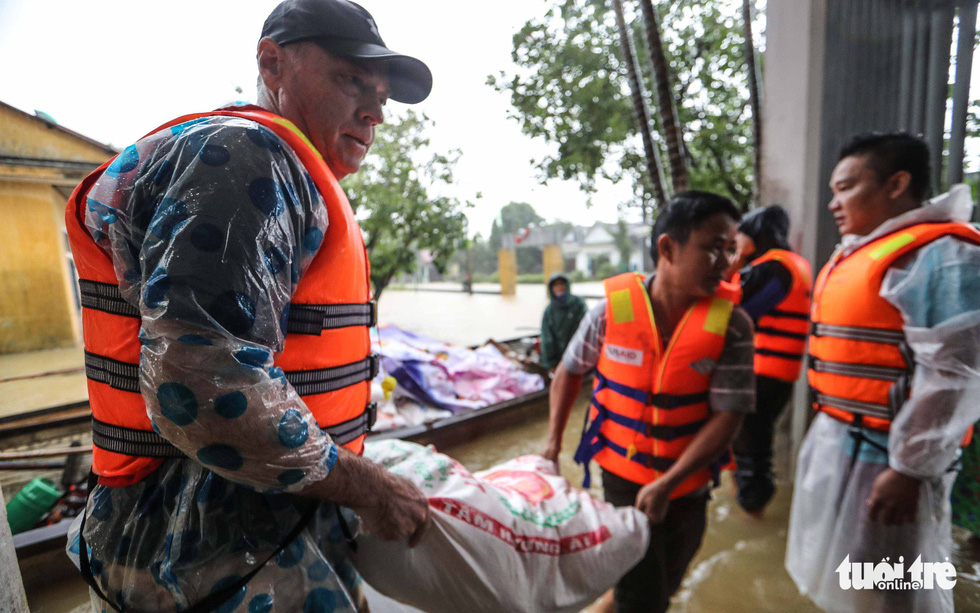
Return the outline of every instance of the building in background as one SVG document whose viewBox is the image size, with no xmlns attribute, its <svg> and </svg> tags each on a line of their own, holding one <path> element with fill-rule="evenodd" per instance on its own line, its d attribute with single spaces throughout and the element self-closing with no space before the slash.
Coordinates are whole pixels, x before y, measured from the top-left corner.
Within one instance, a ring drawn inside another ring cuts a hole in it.
<svg viewBox="0 0 980 613">
<path fill-rule="evenodd" d="M 42 113 L 32 115 L 0 102 L 0 354 L 15 353 L 72 346 L 80 343 L 80 315 L 74 269 L 68 244 L 64 218 L 67 199 L 79 181 L 117 152 L 109 146 L 62 127 Z"/>
<path fill-rule="evenodd" d="M 616 236 L 619 230 L 618 225 L 598 222 L 591 227 L 575 227 L 566 234 L 561 244 L 566 271 L 578 271 L 585 277 L 604 276 L 602 268 L 611 267 L 612 274 L 625 271 L 649 271 L 652 267 L 649 254 L 650 225 L 641 223 L 625 224 L 630 246 L 628 258 L 623 266 L 622 251 L 617 244 Z"/>
</svg>

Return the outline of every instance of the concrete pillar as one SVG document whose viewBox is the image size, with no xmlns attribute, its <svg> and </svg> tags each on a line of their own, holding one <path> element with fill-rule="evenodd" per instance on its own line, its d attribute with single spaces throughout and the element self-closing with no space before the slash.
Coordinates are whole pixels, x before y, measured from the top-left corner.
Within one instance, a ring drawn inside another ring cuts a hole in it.
<svg viewBox="0 0 980 613">
<path fill-rule="evenodd" d="M 0 489 L 0 611 L 15 613 L 26 613 L 28 609 L 26 597 L 5 509 L 6 504 L 3 497 L 2 489 Z"/>
<path fill-rule="evenodd" d="M 821 176 L 821 131 L 824 73 L 827 0 L 771 0 L 767 6 L 767 35 L 766 39 L 763 120 L 763 182 L 761 186 L 761 201 L 763 205 L 778 203 L 785 207 L 791 219 L 790 242 L 793 248 L 810 261 L 811 265 L 817 265 L 818 223 L 819 211 L 827 204 L 820 201 L 820 185 L 829 179 Z M 794 450 L 798 448 L 805 433 L 809 418 L 805 377 L 795 387 L 792 409 L 792 437 Z"/>
<path fill-rule="evenodd" d="M 564 263 L 561 245 L 553 244 L 543 246 L 543 272 L 544 282 L 546 286 L 549 279 L 553 274 L 564 272 Z"/>
<path fill-rule="evenodd" d="M 512 296 L 516 294 L 516 280 L 517 274 L 516 249 L 500 249 L 498 252 L 498 263 L 499 279 L 501 286 L 501 295 Z"/>
</svg>

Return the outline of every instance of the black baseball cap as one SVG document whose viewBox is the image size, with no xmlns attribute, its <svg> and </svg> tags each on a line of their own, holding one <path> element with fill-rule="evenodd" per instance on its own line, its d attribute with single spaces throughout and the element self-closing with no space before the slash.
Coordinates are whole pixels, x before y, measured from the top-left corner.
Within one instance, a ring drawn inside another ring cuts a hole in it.
<svg viewBox="0 0 980 613">
<path fill-rule="evenodd" d="M 376 23 L 368 11 L 356 3 L 345 0 L 284 0 L 272 11 L 265 21 L 261 34 L 262 38 L 268 37 L 280 45 L 303 41 L 311 41 L 340 57 L 370 60 L 384 60 L 389 68 L 390 98 L 409 105 L 423 101 L 429 94 L 432 86 L 432 76 L 428 67 L 420 60 L 397 53 L 387 48 L 380 36 Z"/>
</svg>

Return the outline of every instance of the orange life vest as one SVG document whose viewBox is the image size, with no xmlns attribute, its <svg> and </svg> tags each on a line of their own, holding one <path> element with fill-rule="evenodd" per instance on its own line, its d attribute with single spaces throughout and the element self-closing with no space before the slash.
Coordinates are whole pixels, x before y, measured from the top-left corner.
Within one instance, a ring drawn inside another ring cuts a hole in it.
<svg viewBox="0 0 980 613">
<path fill-rule="evenodd" d="M 730 288 L 720 287 L 712 297 L 699 300 L 688 309 L 668 343 L 664 344 L 656 327 L 648 294 L 641 274 L 626 273 L 604 280 L 607 301 L 605 338 L 598 364 L 587 428 L 575 456 L 576 461 L 586 465 L 586 488 L 589 482 L 588 462 L 594 457 L 603 468 L 635 483 L 644 484 L 652 482 L 669 469 L 710 416 L 708 400 L 711 372 L 722 352 L 729 321 L 738 295 Z M 706 468 L 686 478 L 672 494 L 672 498 L 684 495 L 708 484 L 712 478 L 712 469 Z"/>
<path fill-rule="evenodd" d="M 906 341 L 901 312 L 878 294 L 887 271 L 897 259 L 941 237 L 952 236 L 980 245 L 980 232 L 963 223 L 921 223 L 873 240 L 845 257 L 837 256 L 821 270 L 816 282 L 812 312 L 812 327 L 809 343 L 810 360 L 808 374 L 813 408 L 841 421 L 887 432 L 893 419 L 908 397 L 914 365 L 914 356 Z"/>
<path fill-rule="evenodd" d="M 214 116 L 238 117 L 260 124 L 280 137 L 297 155 L 323 198 L 328 216 L 328 227 L 317 254 L 298 283 L 290 303 L 284 350 L 273 359 L 320 425 L 338 443 L 359 454 L 375 412 L 369 404 L 371 380 L 378 371 L 377 357 L 370 354 L 369 327 L 376 322 L 376 308 L 370 300 L 369 264 L 360 230 L 344 192 L 322 158 L 303 134 L 290 121 L 253 105 L 182 116 L 150 133 L 198 119 Z M 153 429 L 140 391 L 139 374 L 140 350 L 140 314 L 137 306 L 125 301 L 120 293 L 111 255 L 92 240 L 85 223 L 87 194 L 113 160 L 108 161 L 81 182 L 69 199 L 66 216 L 68 234 L 80 280 L 86 375 L 93 418 L 93 468 L 103 485 L 120 486 L 135 483 L 154 471 L 165 459 L 184 455 Z M 228 444 L 234 444 L 234 428 L 228 428 Z"/>
<path fill-rule="evenodd" d="M 759 318 L 755 330 L 755 346 L 754 369 L 756 374 L 792 383 L 799 377 L 806 348 L 811 300 L 812 274 L 809 262 L 801 256 L 790 251 L 778 249 L 770 249 L 751 263 L 753 267 L 767 261 L 779 261 L 792 275 L 792 284 L 785 298 L 772 310 Z"/>
</svg>

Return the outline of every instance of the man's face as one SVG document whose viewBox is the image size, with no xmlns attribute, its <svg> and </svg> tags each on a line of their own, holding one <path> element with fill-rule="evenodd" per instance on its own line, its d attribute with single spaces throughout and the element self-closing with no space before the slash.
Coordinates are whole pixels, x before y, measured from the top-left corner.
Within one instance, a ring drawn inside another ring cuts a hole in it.
<svg viewBox="0 0 980 613">
<path fill-rule="evenodd" d="M 737 251 L 736 240 L 737 226 L 735 221 L 726 213 L 718 213 L 706 219 L 691 231 L 687 241 L 681 245 L 671 239 L 670 244 L 671 258 L 665 258 L 661 252 L 659 268 L 671 278 L 671 284 L 693 297 L 706 297 L 714 294 L 736 257 Z"/>
<path fill-rule="evenodd" d="M 562 279 L 558 279 L 553 282 L 551 286 L 552 292 L 556 297 L 564 295 L 567 291 L 568 287 L 566 282 Z"/>
<path fill-rule="evenodd" d="M 374 139 L 375 126 L 383 122 L 383 107 L 388 97 L 389 87 L 385 63 L 376 61 L 348 60 L 331 54 L 311 42 L 292 52 L 280 82 L 279 109 L 283 116 L 292 121 L 305 133 L 322 156 L 338 180 L 358 170 Z"/>
<path fill-rule="evenodd" d="M 833 194 L 829 207 L 840 233 L 864 236 L 870 233 L 882 223 L 891 217 L 892 201 L 887 183 L 879 180 L 875 172 L 868 164 L 867 155 L 855 155 L 846 157 L 839 162 L 832 173 L 830 184 Z"/>
</svg>

